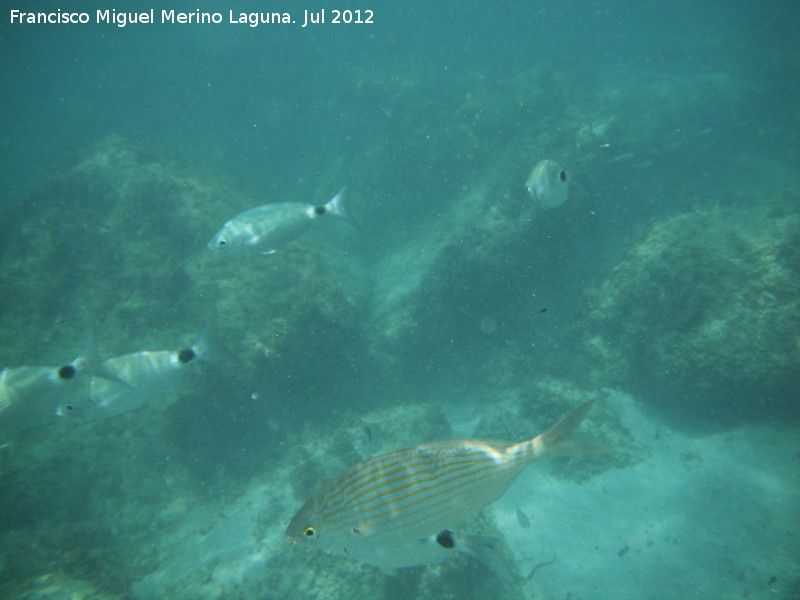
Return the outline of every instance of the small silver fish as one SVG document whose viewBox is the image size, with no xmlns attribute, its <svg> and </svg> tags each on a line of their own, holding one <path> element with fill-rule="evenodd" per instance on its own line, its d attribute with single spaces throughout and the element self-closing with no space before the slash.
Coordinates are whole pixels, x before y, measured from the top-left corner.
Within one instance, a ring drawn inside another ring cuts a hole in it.
<svg viewBox="0 0 800 600">
<path fill-rule="evenodd" d="M 352 437 L 353 443 L 353 449 L 364 459 L 368 458 L 376 454 L 380 448 L 381 444 L 379 428 L 374 424 L 368 423 L 362 419 L 362 423 L 357 427 L 348 430 L 348 434 Z"/>
<path fill-rule="evenodd" d="M 187 368 L 191 365 L 208 358 L 211 351 L 205 330 L 199 341 L 189 348 L 178 351 L 143 351 L 110 358 L 103 362 L 103 368 L 119 380 L 124 381 L 125 385 L 92 376 L 86 393 L 81 397 L 64 402 L 58 407 L 57 415 L 82 420 L 99 420 L 126 413 L 141 408 L 150 402 L 155 407 L 164 408 L 170 405 L 175 398 L 169 394 L 180 381 Z M 151 402 L 156 397 L 160 402 Z"/>
<path fill-rule="evenodd" d="M 115 375 L 105 370 L 97 353 L 93 335 L 91 335 L 81 355 L 68 364 L 59 367 L 29 366 L 6 368 L 0 371 L 0 443 L 4 443 L 22 431 L 55 422 L 58 407 L 62 403 L 81 398 L 86 392 L 91 376 L 99 377 L 98 381 L 102 381 L 124 388 L 126 384 Z"/>
<path fill-rule="evenodd" d="M 240 256 L 258 254 L 271 254 L 278 248 L 298 238 L 310 228 L 316 218 L 328 214 L 350 220 L 343 206 L 343 189 L 324 205 L 317 206 L 298 202 L 286 202 L 261 205 L 243 212 L 227 222 L 208 243 L 208 248 L 216 252 L 233 256 Z"/>
<path fill-rule="evenodd" d="M 592 444 L 573 439 L 573 434 L 590 410 L 593 400 L 579 406 L 547 431 L 532 439 L 518 444 L 486 441 L 460 440 L 436 442 L 383 454 L 358 463 L 323 484 L 292 519 L 285 532 L 290 541 L 349 555 L 406 546 L 426 539 L 457 524 L 499 498 L 526 466 L 542 458 L 566 454 L 595 453 L 604 451 Z"/>
<path fill-rule="evenodd" d="M 528 178 L 525 185 L 526 190 L 541 208 L 553 208 L 559 206 L 567 201 L 569 184 L 567 173 L 554 161 L 545 159 L 535 165 Z"/>
</svg>

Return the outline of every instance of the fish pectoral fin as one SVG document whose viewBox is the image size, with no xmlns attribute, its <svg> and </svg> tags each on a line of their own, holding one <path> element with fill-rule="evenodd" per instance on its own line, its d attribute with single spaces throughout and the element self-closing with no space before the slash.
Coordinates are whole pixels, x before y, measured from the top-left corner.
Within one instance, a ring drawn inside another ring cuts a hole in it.
<svg viewBox="0 0 800 600">
<path fill-rule="evenodd" d="M 500 541 L 498 537 L 475 535 L 465 535 L 461 537 L 461 545 L 463 550 L 464 545 L 471 550 L 475 550 L 481 548 L 488 550 L 494 550 Z"/>
<path fill-rule="evenodd" d="M 92 376 L 100 378 L 110 382 L 120 387 L 127 389 L 134 389 L 133 386 L 123 379 L 115 375 L 102 367 L 96 367 L 91 372 Z"/>
<path fill-rule="evenodd" d="M 356 526 L 352 528 L 351 533 L 359 537 L 369 537 L 374 534 L 374 527 L 369 523 L 363 523 Z"/>
</svg>

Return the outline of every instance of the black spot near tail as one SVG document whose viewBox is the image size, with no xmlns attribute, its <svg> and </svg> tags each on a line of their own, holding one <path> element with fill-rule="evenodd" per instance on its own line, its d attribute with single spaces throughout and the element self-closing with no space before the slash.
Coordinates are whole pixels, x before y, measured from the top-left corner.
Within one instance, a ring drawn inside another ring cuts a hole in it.
<svg viewBox="0 0 800 600">
<path fill-rule="evenodd" d="M 76 370 L 74 366 L 70 365 L 67 365 L 62 367 L 58 370 L 58 374 L 59 378 L 64 379 L 71 379 L 76 375 Z"/>
<path fill-rule="evenodd" d="M 452 531 L 448 530 L 444 530 L 438 534 L 436 538 L 437 543 L 444 548 L 449 549 L 453 549 L 455 545 L 455 541 L 453 537 Z"/>
</svg>

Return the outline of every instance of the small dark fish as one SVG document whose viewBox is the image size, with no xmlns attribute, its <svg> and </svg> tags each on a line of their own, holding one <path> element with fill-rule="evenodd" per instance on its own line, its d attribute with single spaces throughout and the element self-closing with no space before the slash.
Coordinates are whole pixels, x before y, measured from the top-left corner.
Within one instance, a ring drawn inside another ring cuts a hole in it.
<svg viewBox="0 0 800 600">
<path fill-rule="evenodd" d="M 627 545 L 620 549 L 617 554 L 620 557 L 624 556 L 628 552 L 630 548 Z"/>
<path fill-rule="evenodd" d="M 548 309 L 545 307 L 543 308 L 541 308 L 539 312 L 541 314 L 547 312 Z"/>
<path fill-rule="evenodd" d="M 531 525 L 530 520 L 526 514 L 518 507 L 516 511 L 516 516 L 519 523 L 524 529 L 530 528 Z"/>
</svg>

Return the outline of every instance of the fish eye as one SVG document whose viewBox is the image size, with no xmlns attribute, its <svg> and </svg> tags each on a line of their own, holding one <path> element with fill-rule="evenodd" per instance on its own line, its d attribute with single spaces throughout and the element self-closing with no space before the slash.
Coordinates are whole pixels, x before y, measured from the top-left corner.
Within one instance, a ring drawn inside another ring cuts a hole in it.
<svg viewBox="0 0 800 600">
<path fill-rule="evenodd" d="M 75 410 L 76 408 L 77 407 L 73 404 L 66 404 L 64 407 L 67 412 L 71 412 Z"/>
<path fill-rule="evenodd" d="M 225 246 L 227 244 L 226 240 L 222 239 L 221 238 L 218 242 L 218 246 Z"/>
<path fill-rule="evenodd" d="M 566 182 L 567 180 L 567 175 L 565 170 L 561 170 L 559 174 L 559 178 L 562 182 Z"/>
<path fill-rule="evenodd" d="M 309 526 L 304 529 L 303 534 L 306 538 L 311 539 L 312 539 L 316 538 L 317 534 L 316 530 L 313 526 Z"/>
<path fill-rule="evenodd" d="M 192 348 L 188 348 L 183 350 L 179 352 L 178 357 L 179 362 L 184 364 L 192 361 L 196 356 L 195 352 Z"/>
<path fill-rule="evenodd" d="M 58 374 L 59 378 L 64 379 L 70 379 L 74 377 L 76 373 L 75 367 L 71 365 L 67 365 L 62 367 L 58 370 Z"/>
<path fill-rule="evenodd" d="M 324 215 L 326 212 L 326 208 L 323 206 L 318 206 L 314 208 L 315 213 L 318 215 Z"/>
</svg>

